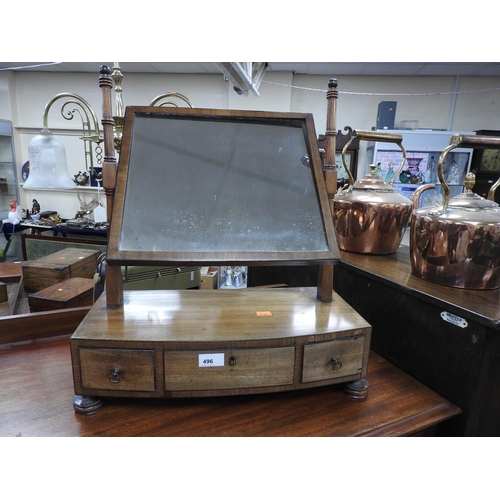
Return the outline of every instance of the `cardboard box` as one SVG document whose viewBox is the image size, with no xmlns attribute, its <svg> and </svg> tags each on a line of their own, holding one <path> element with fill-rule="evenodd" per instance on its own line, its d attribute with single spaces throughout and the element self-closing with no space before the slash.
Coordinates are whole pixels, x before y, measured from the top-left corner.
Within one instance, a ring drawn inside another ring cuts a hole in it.
<svg viewBox="0 0 500 500">
<path fill-rule="evenodd" d="M 28 301 L 31 312 L 38 312 L 55 310 L 69 308 L 89 306 L 93 305 L 94 299 L 94 279 L 75 277 L 53 285 L 32 294 L 28 294 Z"/>
<path fill-rule="evenodd" d="M 91 249 L 66 248 L 62 250 L 33 261 L 27 261 L 22 264 L 23 277 L 24 287 L 27 292 L 36 292 L 45 288 L 73 277 L 93 278 L 97 270 L 97 261 L 100 251 Z"/>
<path fill-rule="evenodd" d="M 201 267 L 201 280 L 200 289 L 217 289 L 218 271 L 218 267 Z"/>
</svg>

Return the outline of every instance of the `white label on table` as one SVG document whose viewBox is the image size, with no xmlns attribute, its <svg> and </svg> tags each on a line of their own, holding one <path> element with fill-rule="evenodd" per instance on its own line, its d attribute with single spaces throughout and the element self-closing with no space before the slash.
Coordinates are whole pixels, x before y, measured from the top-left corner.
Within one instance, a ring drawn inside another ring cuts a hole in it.
<svg viewBox="0 0 500 500">
<path fill-rule="evenodd" d="M 213 353 L 209 354 L 199 354 L 199 367 L 207 367 L 224 366 L 224 353 Z"/>
<path fill-rule="evenodd" d="M 468 324 L 466 320 L 460 317 L 450 313 L 444 311 L 440 313 L 443 320 L 462 328 L 467 328 Z"/>
</svg>

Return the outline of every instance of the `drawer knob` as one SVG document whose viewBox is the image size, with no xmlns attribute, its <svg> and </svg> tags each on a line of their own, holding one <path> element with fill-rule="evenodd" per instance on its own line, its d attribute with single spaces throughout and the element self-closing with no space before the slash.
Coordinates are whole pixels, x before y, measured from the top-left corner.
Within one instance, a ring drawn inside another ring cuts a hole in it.
<svg viewBox="0 0 500 500">
<path fill-rule="evenodd" d="M 336 357 L 332 357 L 331 359 L 332 367 L 333 365 L 333 370 L 339 370 L 342 366 L 342 364 L 340 360 Z"/>
<path fill-rule="evenodd" d="M 118 368 L 114 368 L 111 373 L 109 377 L 109 379 L 111 383 L 118 383 L 120 382 L 122 373 L 120 369 Z"/>
<path fill-rule="evenodd" d="M 233 355 L 229 360 L 229 364 L 230 366 L 234 366 L 236 363 L 236 359 Z"/>
</svg>

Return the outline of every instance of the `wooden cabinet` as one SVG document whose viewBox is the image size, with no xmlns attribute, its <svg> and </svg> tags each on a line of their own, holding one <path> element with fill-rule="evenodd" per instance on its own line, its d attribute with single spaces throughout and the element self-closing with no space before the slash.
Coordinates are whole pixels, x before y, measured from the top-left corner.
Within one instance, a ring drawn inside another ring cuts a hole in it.
<svg viewBox="0 0 500 500">
<path fill-rule="evenodd" d="M 371 333 L 371 326 L 336 294 L 332 303 L 319 302 L 315 296 L 316 288 L 252 289 L 237 290 L 124 291 L 124 305 L 120 308 L 107 308 L 103 294 L 70 339 L 76 393 L 82 396 L 181 397 L 246 394 L 285 391 L 360 380 L 366 377 Z"/>
<path fill-rule="evenodd" d="M 342 252 L 341 262 L 335 269 L 334 289 L 359 313 L 373 326 L 371 349 L 462 409 L 462 416 L 440 425 L 439 434 L 449 436 L 500 436 L 500 398 L 498 389 L 500 381 L 500 290 L 472 290 L 458 289 L 432 283 L 411 274 L 409 248 L 403 245 L 395 254 L 384 256 L 365 255 Z"/>
</svg>

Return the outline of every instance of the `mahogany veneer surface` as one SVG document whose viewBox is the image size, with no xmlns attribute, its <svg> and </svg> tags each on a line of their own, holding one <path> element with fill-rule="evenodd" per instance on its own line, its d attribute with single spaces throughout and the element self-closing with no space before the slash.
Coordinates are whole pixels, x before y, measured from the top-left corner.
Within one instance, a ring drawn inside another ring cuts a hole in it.
<svg viewBox="0 0 500 500">
<path fill-rule="evenodd" d="M 0 346 L 0 436 L 276 436 L 400 436 L 414 434 L 459 414 L 460 409 L 395 367 L 375 353 L 370 353 L 367 379 L 371 382 L 367 400 L 355 400 L 346 396 L 339 385 L 282 393 L 208 398 L 154 399 L 108 398 L 100 412 L 90 416 L 78 415 L 73 408 L 74 394 L 69 339 L 65 336 L 29 342 Z"/>
<path fill-rule="evenodd" d="M 316 299 L 316 288 L 299 288 L 265 289 L 246 288 L 239 290 L 211 290 L 125 291 L 123 307 L 107 308 L 104 293 L 98 300 L 82 325 L 75 332 L 73 340 L 132 341 L 206 342 L 239 341 L 249 341 L 295 337 L 320 334 L 326 332 L 341 332 L 367 328 L 371 326 L 341 298 L 337 295 L 332 302 L 322 302 Z"/>
</svg>

